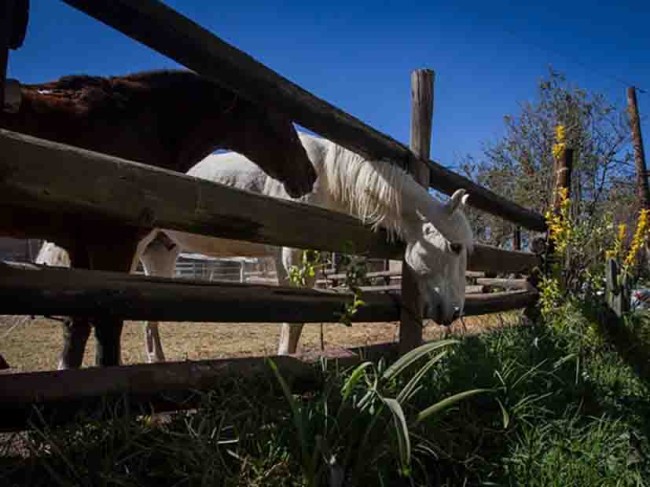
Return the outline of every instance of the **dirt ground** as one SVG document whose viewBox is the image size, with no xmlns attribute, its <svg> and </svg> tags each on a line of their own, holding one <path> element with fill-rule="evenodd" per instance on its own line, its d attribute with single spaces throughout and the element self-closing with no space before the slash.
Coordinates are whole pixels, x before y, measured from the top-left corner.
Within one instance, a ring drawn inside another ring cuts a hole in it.
<svg viewBox="0 0 650 487">
<path fill-rule="evenodd" d="M 167 361 L 177 361 L 233 357 L 274 355 L 276 350 L 280 329 L 279 324 L 239 323 L 161 323 L 160 330 Z M 62 335 L 59 322 L 43 318 L 32 319 L 28 317 L 0 316 L 0 353 L 10 365 L 12 372 L 56 369 L 58 358 L 62 345 Z M 334 323 L 323 324 L 323 345 L 325 349 L 329 347 L 354 347 L 397 340 L 397 323 L 356 323 L 350 327 Z M 125 364 L 146 362 L 142 322 L 126 322 L 122 339 L 122 357 Z M 465 327 L 459 321 L 450 328 L 449 334 L 475 333 L 513 323 L 517 315 L 511 312 L 505 315 L 489 315 L 464 319 Z M 300 345 L 301 350 L 320 350 L 320 324 L 305 325 Z M 425 326 L 425 338 L 429 340 L 444 336 L 445 329 L 431 322 Z M 84 361 L 85 366 L 94 364 L 94 338 L 91 337 Z"/>
</svg>

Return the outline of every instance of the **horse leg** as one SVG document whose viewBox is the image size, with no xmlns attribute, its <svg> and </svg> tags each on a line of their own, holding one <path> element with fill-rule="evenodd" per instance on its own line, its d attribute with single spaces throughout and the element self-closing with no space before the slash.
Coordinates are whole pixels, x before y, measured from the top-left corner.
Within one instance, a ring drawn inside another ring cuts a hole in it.
<svg viewBox="0 0 650 487">
<path fill-rule="evenodd" d="M 124 321 L 120 319 L 109 316 L 103 316 L 95 319 L 95 336 L 97 343 L 95 365 L 102 367 L 121 365 L 121 337 Z"/>
<path fill-rule="evenodd" d="M 301 250 L 294 249 L 283 247 L 281 253 L 279 250 L 275 256 L 276 271 L 278 278 L 278 282 L 280 286 L 289 286 L 292 284 L 289 279 L 289 270 L 292 265 L 297 265 L 300 261 Z M 297 348 L 303 327 L 305 323 L 284 323 L 282 324 L 278 350 L 278 355 L 284 355 L 296 353 Z M 313 287 L 315 283 L 315 277 L 309 279 L 307 283 L 307 287 Z"/>
<path fill-rule="evenodd" d="M 100 244 L 89 247 L 89 253 L 92 269 L 122 272 L 128 273 L 131 269 L 139 240 L 137 230 L 133 229 L 120 229 L 116 228 L 107 239 Z M 95 326 L 95 335 L 97 343 L 95 364 L 102 367 L 109 366 L 116 366 L 121 364 L 121 345 L 120 341 L 124 320 L 109 315 L 95 318 L 93 321 Z"/>
<path fill-rule="evenodd" d="M 76 368 L 80 368 L 82 364 L 86 344 L 90 334 L 91 323 L 87 317 L 66 317 L 62 323 L 63 337 L 63 349 L 60 356 L 57 369 L 62 370 Z M 89 269 L 89 264 L 88 255 L 86 249 L 83 245 L 73 245 L 69 253 L 70 265 L 74 268 L 82 268 Z"/>
<path fill-rule="evenodd" d="M 87 318 L 65 318 L 62 324 L 63 332 L 63 349 L 61 353 L 57 369 L 62 370 L 76 368 L 80 368 L 82 364 L 86 344 L 90 334 L 91 325 Z"/>
<path fill-rule="evenodd" d="M 148 246 L 140 258 L 146 275 L 150 276 L 169 277 L 173 277 L 177 258 L 180 253 L 180 247 L 174 244 L 171 248 L 158 240 L 154 240 Z M 145 322 L 145 341 L 147 360 L 148 363 L 165 362 L 165 357 L 159 333 L 159 322 L 155 321 Z"/>
</svg>

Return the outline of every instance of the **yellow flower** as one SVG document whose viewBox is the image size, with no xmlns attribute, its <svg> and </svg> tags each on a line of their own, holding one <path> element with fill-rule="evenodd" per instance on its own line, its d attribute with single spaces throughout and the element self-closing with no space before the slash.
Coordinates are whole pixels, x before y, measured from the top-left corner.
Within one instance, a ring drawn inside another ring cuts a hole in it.
<svg viewBox="0 0 650 487">
<path fill-rule="evenodd" d="M 569 244 L 572 236 L 572 230 L 570 218 L 570 211 L 571 201 L 568 197 L 568 188 L 560 188 L 559 193 L 560 205 L 559 212 L 547 211 L 545 215 L 549 232 L 549 236 L 554 243 L 556 250 L 560 253 L 564 252 Z"/>
<path fill-rule="evenodd" d="M 556 141 L 552 148 L 552 155 L 556 160 L 560 160 L 563 154 L 566 147 L 566 128 L 560 124 L 556 126 L 555 137 Z"/>
<path fill-rule="evenodd" d="M 624 243 L 626 233 L 627 231 L 627 225 L 625 224 L 620 224 L 618 227 L 618 231 L 617 240 L 621 245 L 623 241 Z"/>
<path fill-rule="evenodd" d="M 618 260 L 622 257 L 623 245 L 624 244 L 627 230 L 627 226 L 624 224 L 619 224 L 613 248 L 605 251 L 606 258 Z"/>
<path fill-rule="evenodd" d="M 627 270 L 636 264 L 639 252 L 646 241 L 648 237 L 648 226 L 650 214 L 650 210 L 644 209 L 640 211 L 635 232 L 628 252 L 623 263 L 623 267 Z"/>
</svg>

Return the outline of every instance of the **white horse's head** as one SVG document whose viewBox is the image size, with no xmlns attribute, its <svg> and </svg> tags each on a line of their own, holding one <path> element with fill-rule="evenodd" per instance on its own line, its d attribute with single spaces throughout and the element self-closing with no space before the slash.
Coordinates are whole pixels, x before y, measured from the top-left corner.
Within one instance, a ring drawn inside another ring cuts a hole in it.
<svg viewBox="0 0 650 487">
<path fill-rule="evenodd" d="M 432 318 L 440 324 L 448 325 L 462 314 L 465 301 L 465 277 L 468 253 L 472 251 L 473 239 L 471 228 L 462 210 L 468 197 L 463 189 L 456 191 L 448 202 L 443 204 L 428 197 L 429 201 L 415 211 L 416 218 L 410 218 L 403 233 L 406 241 L 405 262 L 415 273 L 424 305 L 424 315 Z"/>
</svg>

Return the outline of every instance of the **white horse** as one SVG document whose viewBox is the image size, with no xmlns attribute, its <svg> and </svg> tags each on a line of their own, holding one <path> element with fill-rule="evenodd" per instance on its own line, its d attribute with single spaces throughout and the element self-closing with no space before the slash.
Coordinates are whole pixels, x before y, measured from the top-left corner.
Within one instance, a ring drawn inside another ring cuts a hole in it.
<svg viewBox="0 0 650 487">
<path fill-rule="evenodd" d="M 299 135 L 318 176 L 312 192 L 298 201 L 353 215 L 374 227 L 386 229 L 390 238 L 399 238 L 406 243 L 405 262 L 414 270 L 427 313 L 439 323 L 448 325 L 462 313 L 465 297 L 465 276 L 468 253 L 472 251 L 473 237 L 470 226 L 462 210 L 468 198 L 463 189 L 456 191 L 447 203 L 435 199 L 407 173 L 393 164 L 368 160 L 328 140 L 304 134 Z M 274 257 L 279 285 L 289 285 L 288 269 L 299 262 L 299 250 L 241 241 L 234 241 L 162 229 L 153 232 L 141 242 L 138 254 L 147 275 L 173 277 L 177 257 L 181 250 L 219 257 L 233 256 Z M 235 152 L 208 156 L 189 171 L 189 175 L 276 198 L 291 199 L 279 182 L 269 177 L 247 158 Z M 282 329 L 278 354 L 295 353 L 303 325 L 284 323 Z M 150 362 L 165 360 L 156 322 L 146 324 L 147 357 Z M 161 234 L 171 242 L 158 238 Z"/>
</svg>

